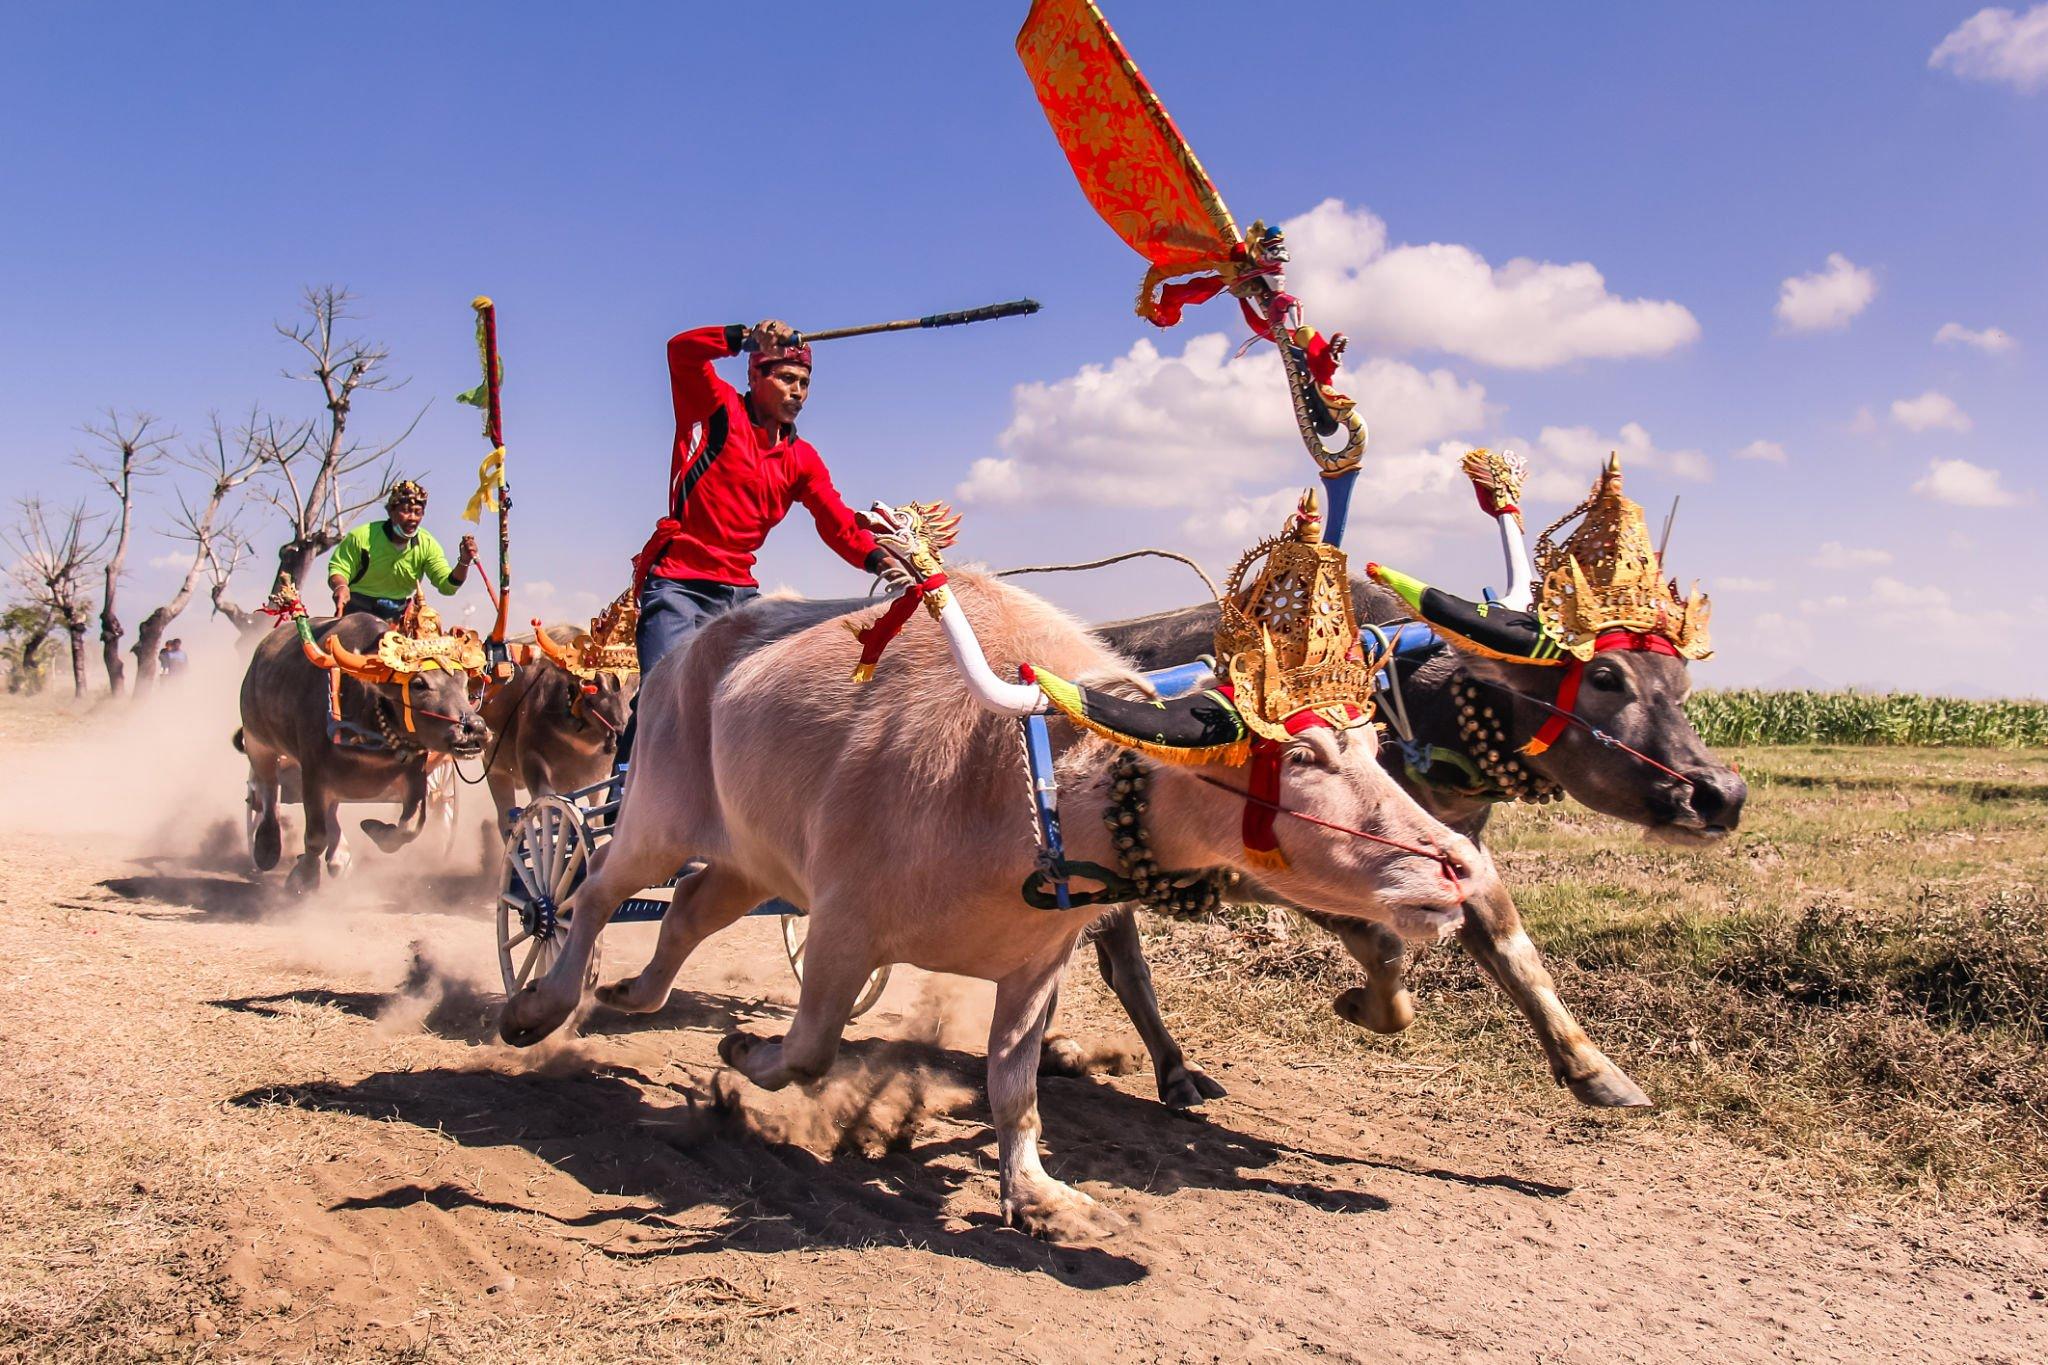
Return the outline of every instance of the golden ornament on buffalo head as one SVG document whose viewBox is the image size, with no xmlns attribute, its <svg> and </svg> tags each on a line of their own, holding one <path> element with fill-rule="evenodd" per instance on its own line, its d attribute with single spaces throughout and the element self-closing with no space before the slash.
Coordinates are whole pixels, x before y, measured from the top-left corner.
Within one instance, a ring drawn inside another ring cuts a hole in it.
<svg viewBox="0 0 2048 1365">
<path fill-rule="evenodd" d="M 1304 710 L 1312 710 L 1340 729 L 1371 718 L 1374 666 L 1363 658 L 1346 556 L 1338 547 L 1324 543 L 1316 495 L 1310 489 L 1280 535 L 1261 542 L 1244 555 L 1232 571 L 1223 594 L 1215 649 L 1219 670 L 1233 686 L 1238 709 L 1253 732 L 1273 740 L 1287 740 L 1286 719 Z"/>
<path fill-rule="evenodd" d="M 570 643 L 576 666 L 571 670 L 586 679 L 603 672 L 617 673 L 623 682 L 640 671 L 636 642 L 639 609 L 629 587 L 593 619 L 588 631 L 578 633 Z"/>
<path fill-rule="evenodd" d="M 416 592 L 393 627 L 379 638 L 376 659 L 397 676 L 433 671 L 456 673 L 480 673 L 487 663 L 482 639 L 476 632 L 465 628 L 443 629 L 438 612 Z"/>
<path fill-rule="evenodd" d="M 1664 637 L 1684 659 L 1704 659 L 1712 653 L 1709 637 L 1710 599 L 1696 588 L 1682 598 L 1675 580 L 1667 582 L 1640 505 L 1623 495 L 1619 455 L 1611 455 L 1587 500 L 1551 526 L 1540 536 L 1532 558 L 1540 581 L 1535 609 L 1543 625 L 1573 657 L 1590 659 L 1600 633 L 1619 630 Z M 1583 513 L 1583 520 L 1561 546 L 1552 544 L 1553 535 L 1569 520 Z"/>
</svg>

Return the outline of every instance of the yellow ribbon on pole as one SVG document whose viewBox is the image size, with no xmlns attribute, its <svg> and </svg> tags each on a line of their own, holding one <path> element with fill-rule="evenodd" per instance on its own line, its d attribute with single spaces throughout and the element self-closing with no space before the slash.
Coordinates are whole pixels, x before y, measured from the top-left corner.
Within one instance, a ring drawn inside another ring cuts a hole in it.
<svg viewBox="0 0 2048 1365">
<path fill-rule="evenodd" d="M 462 514 L 464 520 L 474 523 L 479 522 L 484 509 L 495 510 L 499 509 L 499 492 L 506 484 L 504 473 L 505 447 L 499 446 L 490 452 L 480 464 L 478 471 L 479 485 Z"/>
</svg>

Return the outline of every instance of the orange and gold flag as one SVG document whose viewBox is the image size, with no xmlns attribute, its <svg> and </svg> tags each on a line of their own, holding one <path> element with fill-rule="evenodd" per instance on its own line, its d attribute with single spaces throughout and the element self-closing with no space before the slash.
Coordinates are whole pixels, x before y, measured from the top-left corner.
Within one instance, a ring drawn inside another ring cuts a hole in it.
<svg viewBox="0 0 2048 1365">
<path fill-rule="evenodd" d="M 1146 295 L 1159 280 L 1200 270 L 1226 268 L 1243 237 L 1197 158 L 1093 0 L 1035 0 L 1017 40 L 1018 52 L 1054 132 L 1090 204 L 1121 237 L 1152 264 Z"/>
</svg>

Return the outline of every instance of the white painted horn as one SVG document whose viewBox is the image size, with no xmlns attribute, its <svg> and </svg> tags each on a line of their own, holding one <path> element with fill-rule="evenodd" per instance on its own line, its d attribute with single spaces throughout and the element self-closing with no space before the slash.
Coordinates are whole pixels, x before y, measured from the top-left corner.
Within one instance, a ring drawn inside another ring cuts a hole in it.
<svg viewBox="0 0 2048 1365">
<path fill-rule="evenodd" d="M 1503 512 L 1493 517 L 1499 529 L 1504 557 L 1507 580 L 1506 590 L 1500 600 L 1502 605 L 1515 610 L 1528 611 L 1533 601 L 1533 572 L 1522 526 L 1513 514 Z"/>
<path fill-rule="evenodd" d="M 1037 686 L 1001 680 L 991 669 L 976 635 L 959 604 L 957 594 L 947 590 L 939 620 L 955 663 L 975 698 L 986 710 L 1006 716 L 1019 717 L 1046 713 L 1051 705 Z"/>
</svg>

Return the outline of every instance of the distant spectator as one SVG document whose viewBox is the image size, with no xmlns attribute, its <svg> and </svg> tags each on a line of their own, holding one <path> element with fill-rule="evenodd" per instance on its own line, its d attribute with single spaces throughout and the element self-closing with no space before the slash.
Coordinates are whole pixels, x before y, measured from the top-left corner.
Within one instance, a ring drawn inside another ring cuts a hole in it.
<svg viewBox="0 0 2048 1365">
<path fill-rule="evenodd" d="M 166 678 L 174 677 L 182 673 L 187 667 L 188 659 L 183 647 L 181 638 L 172 638 L 160 648 L 158 658 L 160 676 Z"/>
</svg>

